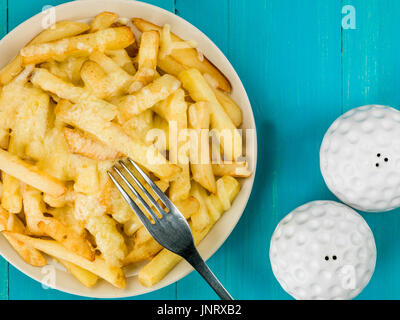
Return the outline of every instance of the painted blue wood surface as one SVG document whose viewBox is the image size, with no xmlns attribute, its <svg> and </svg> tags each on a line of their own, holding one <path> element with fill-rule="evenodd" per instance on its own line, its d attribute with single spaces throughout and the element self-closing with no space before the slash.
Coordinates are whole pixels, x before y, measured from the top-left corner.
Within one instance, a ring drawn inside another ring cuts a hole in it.
<svg viewBox="0 0 400 320">
<path fill-rule="evenodd" d="M 282 217 L 301 204 L 318 199 L 335 199 L 326 187 L 319 171 L 319 147 L 323 136 L 332 121 L 343 112 L 359 105 L 375 103 L 400 106 L 400 45 L 396 36 L 400 26 L 400 0 L 251 0 L 152 0 L 147 2 L 160 6 L 183 17 L 208 35 L 228 57 L 241 78 L 251 101 L 257 125 L 259 144 L 259 163 L 254 189 L 248 206 L 236 229 L 221 248 L 209 261 L 210 266 L 236 299 L 290 299 L 273 277 L 268 258 L 269 240 L 276 225 Z M 371 282 L 358 298 L 362 299 L 400 299 L 400 277 L 396 274 L 400 267 L 400 240 L 398 236 L 400 221 L 399 213 L 363 214 L 375 234 L 378 251 L 378 261 L 375 274 Z M 37 283 L 10 266 L 0 260 L 0 298 L 21 299 L 80 299 L 54 290 L 45 290 Z M 6 0 L 0 0 L 0 35 L 4 34 L 26 19 L 40 11 L 44 5 L 54 5 L 67 1 L 59 0 L 8 0 L 8 12 Z M 139 299 L 216 299 L 215 295 L 195 272 L 177 283 L 151 294 L 143 295 Z M 355 6 L 357 21 L 355 30 L 341 30 L 342 7 L 349 4 Z"/>
<path fill-rule="evenodd" d="M 398 58 L 400 54 L 400 44 L 397 40 L 397 31 L 400 27 L 400 1 L 368 1 L 356 0 L 350 2 L 357 9 L 357 25 L 355 30 L 343 30 L 343 112 L 360 105 L 373 104 L 379 104 L 390 105 L 397 108 L 400 106 L 400 62 Z M 367 213 L 363 214 L 374 234 L 378 250 L 377 265 L 374 276 L 367 289 L 358 298 L 400 299 L 400 279 L 395 271 L 400 269 L 400 241 L 399 235 L 400 217 L 400 209 L 387 213 L 375 214 Z"/>
</svg>

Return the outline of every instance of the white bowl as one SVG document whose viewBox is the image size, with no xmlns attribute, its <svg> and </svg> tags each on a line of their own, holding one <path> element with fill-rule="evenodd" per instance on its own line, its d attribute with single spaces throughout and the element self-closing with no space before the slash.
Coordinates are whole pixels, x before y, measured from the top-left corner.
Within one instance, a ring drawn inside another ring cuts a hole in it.
<svg viewBox="0 0 400 320">
<path fill-rule="evenodd" d="M 253 172 L 252 176 L 242 181 L 242 188 L 234 202 L 231 209 L 225 213 L 198 247 L 203 258 L 207 259 L 211 257 L 224 242 L 236 225 L 244 210 L 250 195 L 254 180 L 257 157 L 257 142 L 255 132 L 255 123 L 251 107 L 245 90 L 237 74 L 227 59 L 211 40 L 200 31 L 182 18 L 158 7 L 144 3 L 130 0 L 83 0 L 66 3 L 55 7 L 56 20 L 88 20 L 103 11 L 112 11 L 125 18 L 138 17 L 143 18 L 160 25 L 170 23 L 172 31 L 184 39 L 188 39 L 196 41 L 200 50 L 225 74 L 232 84 L 232 97 L 241 107 L 243 111 L 243 129 L 254 129 L 254 140 L 247 159 Z M 181 262 L 159 283 L 151 288 L 147 288 L 140 285 L 135 275 L 127 278 L 127 285 L 124 290 L 118 289 L 104 281 L 100 281 L 94 288 L 87 288 L 82 285 L 68 273 L 59 268 L 55 268 L 56 276 L 55 289 L 69 293 L 88 297 L 107 298 L 125 297 L 139 295 L 159 289 L 177 281 L 185 276 L 193 270 L 186 262 Z M 18 53 L 20 49 L 36 35 L 43 30 L 42 23 L 43 13 L 40 13 L 21 24 L 4 37 L 0 42 L 0 67 L 4 66 Z M 40 282 L 44 279 L 46 273 L 42 273 L 42 268 L 34 267 L 25 263 L 3 237 L 0 237 L 0 254 L 15 267 L 30 277 Z"/>
</svg>

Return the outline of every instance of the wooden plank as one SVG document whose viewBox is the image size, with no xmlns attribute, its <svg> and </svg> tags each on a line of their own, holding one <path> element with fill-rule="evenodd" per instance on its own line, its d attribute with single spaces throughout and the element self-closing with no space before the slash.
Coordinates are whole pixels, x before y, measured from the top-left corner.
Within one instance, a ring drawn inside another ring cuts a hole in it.
<svg viewBox="0 0 400 320">
<path fill-rule="evenodd" d="M 175 1 L 173 0 L 142 0 L 140 1 L 145 2 L 159 7 L 169 11 L 172 12 L 176 11 L 175 10 Z"/>
<path fill-rule="evenodd" d="M 343 30 L 343 111 L 367 104 L 381 104 L 393 106 L 398 108 L 400 103 L 400 59 L 400 44 L 394 30 L 399 30 L 400 26 L 400 2 L 395 0 L 387 1 L 372 0 L 370 1 L 354 0 L 350 2 L 344 0 L 342 5 L 349 4 L 353 5 L 356 11 L 356 30 Z M 400 229 L 400 210 L 394 210 L 394 214 L 390 213 L 375 213 L 363 214 L 374 234 L 378 251 L 377 266 L 374 275 L 366 289 L 360 294 L 359 299 L 397 299 L 400 295 L 400 276 L 394 271 L 400 269 L 400 255 L 397 249 L 400 245 L 400 240 L 398 236 Z"/>
<path fill-rule="evenodd" d="M 50 5 L 55 6 L 69 1 L 59 0 L 40 0 L 24 1 L 22 6 L 20 1 L 10 0 L 8 6 L 8 30 L 10 31 L 23 22 L 29 18 L 33 16 L 42 11 L 42 7 Z"/>
<path fill-rule="evenodd" d="M 192 24 L 199 29 L 215 43 L 225 55 L 228 51 L 229 27 L 229 0 L 220 0 L 216 1 L 210 0 L 198 1 L 176 0 L 176 8 L 177 14 Z M 205 12 L 207 17 L 205 20 Z"/>
<path fill-rule="evenodd" d="M 339 1 L 287 0 L 252 1 L 230 0 L 229 5 L 229 26 L 220 28 L 222 22 L 214 18 L 203 19 L 210 14 L 224 20 L 224 5 L 217 1 L 210 7 L 206 5 L 190 10 L 192 2 L 184 10 L 180 7 L 185 1 L 177 1 L 177 10 L 183 17 L 196 22 L 196 26 L 207 32 L 211 39 L 224 39 L 222 33 L 229 32 L 225 52 L 241 78 L 250 98 L 257 125 L 259 144 L 258 148 L 259 156 L 256 181 L 250 201 L 237 227 L 220 250 L 209 261 L 210 266 L 234 297 L 238 299 L 286 299 L 290 297 L 280 288 L 272 273 L 268 256 L 270 238 L 278 222 L 288 213 L 300 205 L 311 200 L 333 198 L 325 186 L 319 170 L 319 146 L 325 131 L 341 110 L 341 44 L 340 17 L 341 7 Z M 202 280 L 194 273 L 178 283 L 178 299 L 207 299 L 216 297 Z"/>
<path fill-rule="evenodd" d="M 0 257 L 0 300 L 8 300 L 9 298 L 9 265 L 8 263 L 4 258 Z"/>
<path fill-rule="evenodd" d="M 0 0 L 0 38 L 4 37 L 6 35 L 7 31 L 7 11 L 8 1 L 6 0 Z"/>
</svg>

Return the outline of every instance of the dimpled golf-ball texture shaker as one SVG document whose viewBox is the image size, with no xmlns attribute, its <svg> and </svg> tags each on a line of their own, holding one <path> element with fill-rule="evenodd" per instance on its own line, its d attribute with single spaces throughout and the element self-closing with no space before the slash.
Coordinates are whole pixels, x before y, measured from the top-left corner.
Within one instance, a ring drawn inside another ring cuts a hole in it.
<svg viewBox="0 0 400 320">
<path fill-rule="evenodd" d="M 358 295 L 368 283 L 374 271 L 376 260 L 376 248 L 373 234 L 364 219 L 352 209 L 342 204 L 331 201 L 315 201 L 306 204 L 296 209 L 285 217 L 277 226 L 272 237 L 270 247 L 270 259 L 273 273 L 285 291 L 297 299 L 351 299 Z"/>
<path fill-rule="evenodd" d="M 369 105 L 350 110 L 338 118 L 330 127 L 324 137 L 320 150 L 320 160 L 321 172 L 328 187 L 341 201 L 358 210 L 373 212 L 392 210 L 400 206 L 400 112 L 390 107 L 377 105 Z"/>
</svg>

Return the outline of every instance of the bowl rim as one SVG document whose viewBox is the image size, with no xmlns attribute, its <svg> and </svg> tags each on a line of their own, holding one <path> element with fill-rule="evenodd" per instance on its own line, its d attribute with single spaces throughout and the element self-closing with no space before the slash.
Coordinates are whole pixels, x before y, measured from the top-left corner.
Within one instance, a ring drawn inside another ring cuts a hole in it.
<svg viewBox="0 0 400 320">
<path fill-rule="evenodd" d="M 179 16 L 171 12 L 157 6 L 139 1 L 125 0 L 81 0 L 67 2 L 53 7 L 56 11 L 65 10 L 72 7 L 79 10 L 79 6 L 88 5 L 92 4 L 98 7 L 100 3 L 106 3 L 114 5 L 123 4 L 134 6 L 148 7 L 149 9 L 157 11 L 171 20 L 171 26 L 175 20 L 182 24 L 186 24 L 194 33 L 211 47 L 214 54 L 222 59 L 224 67 L 228 69 L 238 84 L 243 90 L 243 100 L 248 112 L 247 116 L 250 123 L 250 129 L 254 129 L 254 135 L 251 166 L 253 172 L 251 176 L 245 179 L 248 185 L 248 190 L 244 201 L 237 205 L 236 211 L 241 212 L 235 215 L 230 228 L 225 231 L 218 239 L 219 244 L 214 247 L 205 254 L 201 254 L 206 261 L 215 254 L 221 247 L 232 232 L 241 218 L 249 200 L 253 189 L 257 166 L 257 155 L 258 151 L 257 142 L 257 130 L 252 107 L 245 88 L 236 71 L 221 50 L 216 46 L 212 40 L 196 27 L 186 20 Z M 168 279 L 167 281 L 163 281 L 149 288 L 144 287 L 140 292 L 133 292 L 126 289 L 119 289 L 118 293 L 113 292 L 112 294 L 96 293 L 96 286 L 88 293 L 83 293 L 76 289 L 66 287 L 63 285 L 57 285 L 53 288 L 66 293 L 89 298 L 117 298 L 132 297 L 152 292 L 170 285 L 184 278 L 194 270 L 190 265 L 181 273 L 168 278 L 168 274 L 164 279 Z M 30 278 L 42 284 L 41 279 L 28 270 L 31 266 L 24 262 L 15 251 L 11 253 L 6 253 L 3 247 L 0 245 L 0 255 L 15 268 Z M 11 40 L 15 33 L 20 33 L 36 21 L 42 13 L 40 12 L 21 23 L 5 35 L 0 41 L 0 49 L 4 43 Z M 127 277 L 127 281 L 133 277 Z M 93 18 L 95 14 L 92 16 L 86 18 Z M 206 51 L 205 55 L 209 57 Z M 79 12 L 75 15 L 79 16 Z M 78 17 L 76 20 L 82 19 Z M 199 246 L 201 250 L 201 242 Z M 219 64 L 218 68 L 222 67 Z M 208 234 L 205 239 L 209 236 Z"/>
</svg>

